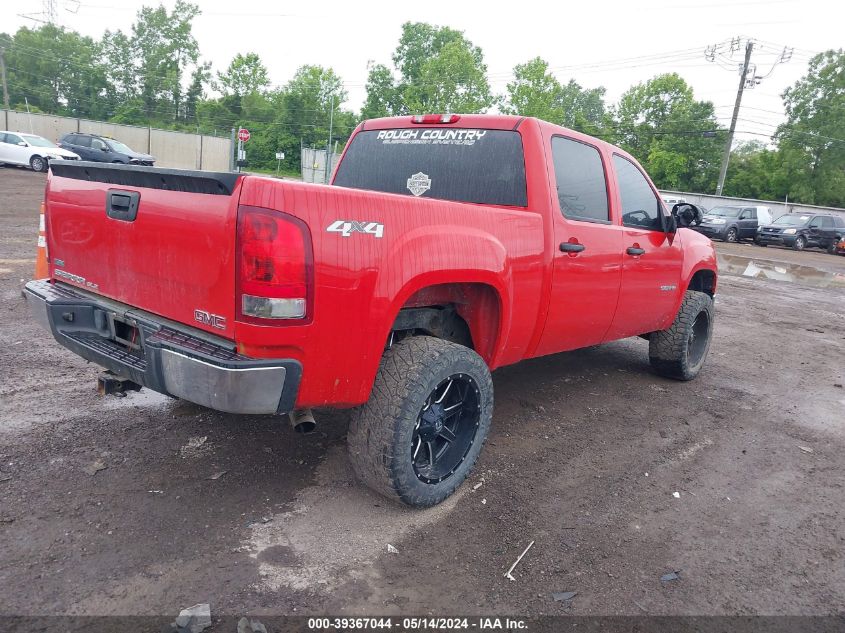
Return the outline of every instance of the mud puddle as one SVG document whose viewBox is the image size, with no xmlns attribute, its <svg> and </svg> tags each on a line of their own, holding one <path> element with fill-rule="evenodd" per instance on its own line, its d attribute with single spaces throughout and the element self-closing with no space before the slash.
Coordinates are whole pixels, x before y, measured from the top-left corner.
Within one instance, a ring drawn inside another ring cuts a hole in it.
<svg viewBox="0 0 845 633">
<path fill-rule="evenodd" d="M 845 274 L 830 271 L 811 266 L 718 253 L 719 272 L 724 274 L 770 280 L 787 282 L 822 288 L 845 288 Z"/>
</svg>

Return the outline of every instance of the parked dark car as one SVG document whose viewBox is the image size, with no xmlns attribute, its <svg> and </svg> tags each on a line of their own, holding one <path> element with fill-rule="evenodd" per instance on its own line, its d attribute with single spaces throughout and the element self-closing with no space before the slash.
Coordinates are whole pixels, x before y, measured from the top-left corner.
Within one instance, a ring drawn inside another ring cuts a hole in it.
<svg viewBox="0 0 845 633">
<path fill-rule="evenodd" d="M 758 225 L 771 223 L 771 215 L 769 207 L 761 206 L 719 206 L 705 212 L 701 224 L 691 228 L 713 239 L 717 239 L 729 242 L 738 242 L 745 238 L 752 239 L 756 236 Z"/>
<path fill-rule="evenodd" d="M 783 245 L 798 250 L 813 246 L 824 249 L 831 253 L 835 252 L 836 245 L 845 234 L 845 221 L 844 217 L 825 214 L 811 214 L 788 214 L 780 216 L 774 223 L 759 228 L 754 240 L 757 245 L 766 247 L 770 244 Z"/>
<path fill-rule="evenodd" d="M 64 135 L 58 144 L 62 148 L 69 150 L 79 155 L 82 160 L 89 161 L 154 166 L 155 158 L 150 155 L 134 151 L 126 145 L 114 139 L 98 135 L 78 133 L 70 133 Z"/>
</svg>

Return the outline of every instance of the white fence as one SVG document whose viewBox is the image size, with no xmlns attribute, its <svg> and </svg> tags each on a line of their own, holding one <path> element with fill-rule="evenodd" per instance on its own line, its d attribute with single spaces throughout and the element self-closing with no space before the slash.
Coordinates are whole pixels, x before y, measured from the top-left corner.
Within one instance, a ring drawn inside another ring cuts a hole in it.
<svg viewBox="0 0 845 633">
<path fill-rule="evenodd" d="M 788 213 L 823 213 L 840 215 L 845 218 L 845 209 L 841 208 L 810 205 L 781 201 L 772 201 L 741 198 L 695 193 L 671 191 L 660 191 L 662 196 L 668 198 L 683 198 L 692 204 L 700 205 L 708 209 L 718 206 L 730 206 L 753 205 L 766 206 L 771 208 L 773 219 Z"/>
<path fill-rule="evenodd" d="M 171 131 L 154 128 L 125 125 L 52 115 L 0 110 L 0 129 L 35 134 L 56 142 L 65 133 L 78 132 L 107 136 L 120 141 L 136 151 L 153 155 L 156 159 L 156 166 L 162 167 L 218 171 L 229 171 L 233 148 L 230 138 Z"/>
</svg>

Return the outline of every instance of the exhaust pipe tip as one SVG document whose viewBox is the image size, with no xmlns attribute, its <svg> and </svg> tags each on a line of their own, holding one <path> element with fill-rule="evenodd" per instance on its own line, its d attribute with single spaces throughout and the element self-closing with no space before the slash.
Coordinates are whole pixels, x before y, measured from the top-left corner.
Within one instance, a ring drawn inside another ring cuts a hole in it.
<svg viewBox="0 0 845 633">
<path fill-rule="evenodd" d="M 309 434 L 314 432 L 317 426 L 316 421 L 310 409 L 294 411 L 289 414 L 289 420 L 294 432 L 301 434 Z"/>
</svg>

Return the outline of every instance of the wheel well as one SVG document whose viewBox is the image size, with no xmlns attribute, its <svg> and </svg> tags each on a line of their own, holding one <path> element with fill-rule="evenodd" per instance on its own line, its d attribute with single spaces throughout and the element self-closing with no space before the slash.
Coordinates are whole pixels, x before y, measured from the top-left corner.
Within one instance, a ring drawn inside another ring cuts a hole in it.
<svg viewBox="0 0 845 633">
<path fill-rule="evenodd" d="M 492 286 L 480 283 L 456 283 L 430 286 L 419 290 L 408 299 L 400 310 L 391 328 L 391 337 L 426 334 L 463 345 L 474 350 L 489 362 L 493 354 L 499 331 L 500 313 L 500 303 L 498 294 Z"/>
<path fill-rule="evenodd" d="M 709 270 L 698 270 L 693 276 L 688 286 L 688 290 L 698 291 L 706 293 L 712 297 L 714 293 L 715 282 L 716 276 L 714 272 Z"/>
</svg>

